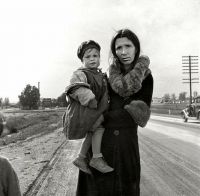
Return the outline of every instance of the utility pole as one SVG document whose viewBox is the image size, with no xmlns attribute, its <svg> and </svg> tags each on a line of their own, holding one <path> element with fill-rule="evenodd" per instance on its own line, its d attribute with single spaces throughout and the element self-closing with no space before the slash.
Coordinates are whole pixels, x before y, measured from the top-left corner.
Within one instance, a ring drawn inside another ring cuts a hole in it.
<svg viewBox="0 0 200 196">
<path fill-rule="evenodd" d="M 199 79 L 198 74 L 197 77 L 193 77 L 194 74 L 197 74 L 199 73 L 198 66 L 198 56 L 182 56 L 182 64 L 183 64 L 182 68 L 183 74 L 186 74 L 190 77 L 183 79 L 183 83 L 189 83 L 190 89 L 190 106 L 192 102 L 192 84 L 195 83 L 199 83 Z"/>
<path fill-rule="evenodd" d="M 39 96 L 39 101 L 38 105 L 40 108 L 40 82 L 38 82 L 38 86 Z"/>
</svg>

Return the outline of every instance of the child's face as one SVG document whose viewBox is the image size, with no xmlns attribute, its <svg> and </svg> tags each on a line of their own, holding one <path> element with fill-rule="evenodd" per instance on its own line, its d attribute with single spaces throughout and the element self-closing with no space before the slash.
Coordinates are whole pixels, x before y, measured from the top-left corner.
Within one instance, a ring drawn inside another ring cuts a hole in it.
<svg viewBox="0 0 200 196">
<path fill-rule="evenodd" d="M 89 68 L 98 68 L 100 64 L 100 55 L 99 51 L 95 48 L 91 48 L 91 49 L 86 50 L 83 56 L 82 60 L 84 67 Z"/>
</svg>

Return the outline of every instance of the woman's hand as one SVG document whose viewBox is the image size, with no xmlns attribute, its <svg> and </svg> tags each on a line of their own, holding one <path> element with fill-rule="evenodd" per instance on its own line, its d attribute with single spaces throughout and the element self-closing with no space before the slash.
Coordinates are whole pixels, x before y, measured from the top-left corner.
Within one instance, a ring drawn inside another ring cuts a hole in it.
<svg viewBox="0 0 200 196">
<path fill-rule="evenodd" d="M 150 117 L 150 113 L 151 113 L 149 106 L 143 101 L 139 100 L 134 100 L 129 104 L 124 106 L 124 109 L 130 114 L 133 119 L 139 126 L 144 127 L 145 127 Z"/>
</svg>

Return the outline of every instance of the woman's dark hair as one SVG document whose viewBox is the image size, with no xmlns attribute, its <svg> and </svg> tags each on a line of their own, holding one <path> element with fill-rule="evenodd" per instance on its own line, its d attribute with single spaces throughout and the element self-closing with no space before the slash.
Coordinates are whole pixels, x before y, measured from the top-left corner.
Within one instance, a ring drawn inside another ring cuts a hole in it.
<svg viewBox="0 0 200 196">
<path fill-rule="evenodd" d="M 122 30 L 118 30 L 114 36 L 111 41 L 111 51 L 113 55 L 114 58 L 117 59 L 118 59 L 117 55 L 116 54 L 115 45 L 116 39 L 125 37 L 129 39 L 134 45 L 136 50 L 135 59 L 134 57 L 133 65 L 135 65 L 139 57 L 140 53 L 140 42 L 138 38 L 135 33 L 134 34 L 131 30 L 127 29 L 120 29 Z"/>
</svg>

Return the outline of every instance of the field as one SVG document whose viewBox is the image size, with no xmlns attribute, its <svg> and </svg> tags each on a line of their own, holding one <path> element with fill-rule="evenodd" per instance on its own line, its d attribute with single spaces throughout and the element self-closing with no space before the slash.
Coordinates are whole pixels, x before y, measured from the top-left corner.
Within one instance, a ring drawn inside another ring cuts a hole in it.
<svg viewBox="0 0 200 196">
<path fill-rule="evenodd" d="M 166 104 L 152 104 L 151 109 L 152 113 L 163 114 L 177 115 L 180 116 L 181 110 L 184 110 L 182 109 L 186 108 L 187 103 L 173 104 L 168 104 L 164 103 Z"/>
<path fill-rule="evenodd" d="M 0 146 L 8 144 L 16 141 L 17 140 L 24 140 L 29 137 L 34 135 L 41 134 L 45 134 L 53 131 L 58 128 L 62 127 L 62 116 L 64 112 L 64 109 L 55 110 L 31 110 L 33 111 L 25 110 L 6 110 L 2 112 L 6 119 L 8 126 L 17 130 L 17 133 L 8 135 L 5 136 L 0 138 Z"/>
<path fill-rule="evenodd" d="M 38 177 L 42 171 L 46 169 L 52 158 L 57 151 L 66 139 L 62 131 L 62 116 L 66 108 L 61 109 L 37 110 L 28 111 L 28 110 L 10 109 L 0 111 L 6 119 L 9 125 L 17 129 L 17 133 L 6 135 L 0 138 L 0 155 L 8 158 L 15 170 L 18 176 L 20 183 L 21 190 L 23 195 L 31 188 L 32 184 Z"/>
<path fill-rule="evenodd" d="M 54 109 L 44 110 L 18 110 L 20 109 L 14 110 L 7 110 L 1 111 L 5 117 L 8 124 L 11 129 L 14 128 L 17 130 L 17 133 L 4 136 L 5 137 L 0 137 L 0 146 L 8 144 L 20 140 L 24 140 L 29 137 L 34 135 L 41 134 L 46 134 L 55 130 L 56 129 L 60 128 L 62 125 L 62 116 L 65 110 L 64 108 L 62 109 L 58 109 L 52 110 Z M 180 104 L 152 104 L 151 109 L 152 113 L 160 114 L 173 115 L 180 116 L 181 110 L 185 108 L 187 104 L 184 103 Z"/>
</svg>

